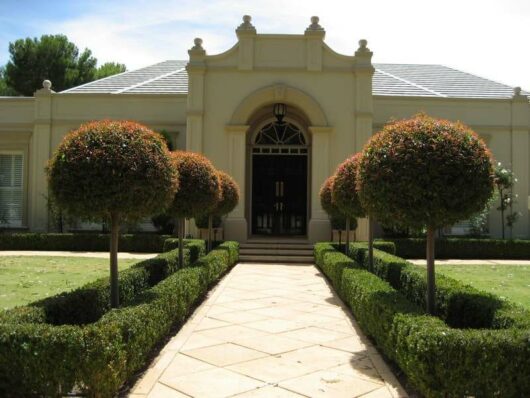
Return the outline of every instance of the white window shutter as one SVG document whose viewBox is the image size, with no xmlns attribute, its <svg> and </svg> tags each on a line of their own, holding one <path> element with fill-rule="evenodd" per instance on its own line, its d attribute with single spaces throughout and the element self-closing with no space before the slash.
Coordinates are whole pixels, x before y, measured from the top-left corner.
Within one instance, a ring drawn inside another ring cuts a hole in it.
<svg viewBox="0 0 530 398">
<path fill-rule="evenodd" d="M 24 185 L 23 176 L 23 153 L 0 153 L 0 223 L 6 223 L 10 227 L 18 227 L 22 226 L 23 212 L 23 189 Z"/>
</svg>

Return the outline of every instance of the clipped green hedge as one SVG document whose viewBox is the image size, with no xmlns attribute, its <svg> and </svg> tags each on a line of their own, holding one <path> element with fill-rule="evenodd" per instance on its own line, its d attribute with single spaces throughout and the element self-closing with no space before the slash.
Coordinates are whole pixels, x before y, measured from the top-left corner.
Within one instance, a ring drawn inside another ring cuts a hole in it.
<svg viewBox="0 0 530 398">
<path fill-rule="evenodd" d="M 479 239 L 463 238 L 442 238 L 435 241 L 435 254 L 437 259 L 530 259 L 530 240 Z M 396 250 L 394 254 L 407 259 L 415 259 L 426 258 L 426 241 L 422 238 L 401 238 L 389 239 L 385 238 L 384 241 L 394 243 Z"/>
<path fill-rule="evenodd" d="M 436 278 L 436 315 L 452 327 L 465 328 L 504 328 L 510 326 L 525 328 L 530 328 L 530 312 L 517 305 L 486 292 L 481 291 L 454 279 L 437 273 Z M 412 264 L 401 258 L 375 249 L 374 256 L 373 272 L 403 294 L 407 299 L 423 308 L 427 305 L 425 293 L 427 287 L 426 268 Z M 349 254 L 363 268 L 368 269 L 368 248 L 362 244 L 351 244 Z"/>
<path fill-rule="evenodd" d="M 51 251 L 109 251 L 110 239 L 109 234 L 91 233 L 17 233 L 9 234 L 0 234 L 0 250 L 28 250 Z M 128 252 L 158 253 L 163 251 L 163 246 L 166 239 L 170 237 L 169 235 L 145 234 L 122 234 L 119 240 L 119 251 Z"/>
<path fill-rule="evenodd" d="M 338 293 L 351 309 L 363 330 L 374 339 L 378 347 L 403 370 L 411 383 L 427 397 L 467 396 L 488 397 L 527 397 L 530 387 L 530 329 L 514 327 L 503 329 L 458 329 L 450 327 L 439 318 L 425 315 L 421 307 L 410 301 L 387 282 L 364 269 L 354 260 L 336 251 L 330 243 L 315 244 L 315 257 L 317 264 L 332 282 Z"/>
<path fill-rule="evenodd" d="M 238 244 L 234 242 L 226 242 L 188 266 L 175 272 L 152 287 L 140 292 L 121 308 L 108 311 L 95 322 L 82 326 L 68 324 L 54 325 L 46 322 L 46 318 L 22 306 L 17 316 L 5 317 L 0 322 L 0 396 L 10 397 L 31 396 L 57 396 L 66 394 L 75 387 L 90 397 L 114 397 L 122 384 L 143 366 L 153 348 L 167 335 L 174 326 L 182 323 L 194 306 L 221 276 L 235 264 L 231 260 L 237 258 Z M 175 253 L 171 253 L 172 261 L 177 257 Z"/>
</svg>

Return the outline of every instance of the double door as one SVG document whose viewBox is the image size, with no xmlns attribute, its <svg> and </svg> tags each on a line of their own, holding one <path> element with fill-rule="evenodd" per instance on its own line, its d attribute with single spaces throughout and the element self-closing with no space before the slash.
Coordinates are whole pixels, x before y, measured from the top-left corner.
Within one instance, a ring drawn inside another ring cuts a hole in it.
<svg viewBox="0 0 530 398">
<path fill-rule="evenodd" d="M 288 236 L 305 235 L 307 226 L 307 156 L 299 155 L 261 155 L 253 155 L 252 196 L 252 234 L 257 235 Z"/>
</svg>

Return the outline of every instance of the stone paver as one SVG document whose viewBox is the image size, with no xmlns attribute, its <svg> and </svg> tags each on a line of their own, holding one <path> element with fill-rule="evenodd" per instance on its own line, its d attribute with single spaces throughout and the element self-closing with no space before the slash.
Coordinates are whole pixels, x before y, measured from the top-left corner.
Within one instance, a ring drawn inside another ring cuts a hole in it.
<svg viewBox="0 0 530 398">
<path fill-rule="evenodd" d="M 363 335 L 355 321 L 319 271 L 311 265 L 255 264 L 238 264 L 219 284 L 178 333 L 171 339 L 141 378 L 131 390 L 130 397 L 138 398 L 169 397 L 383 397 L 407 397 L 406 393 L 376 350 Z"/>
<path fill-rule="evenodd" d="M 67 251 L 0 251 L 0 256 L 42 256 L 65 257 L 78 257 L 101 258 L 109 258 L 109 252 L 89 252 Z M 159 253 L 138 253 L 118 252 L 118 259 L 148 259 L 156 257 Z"/>
</svg>

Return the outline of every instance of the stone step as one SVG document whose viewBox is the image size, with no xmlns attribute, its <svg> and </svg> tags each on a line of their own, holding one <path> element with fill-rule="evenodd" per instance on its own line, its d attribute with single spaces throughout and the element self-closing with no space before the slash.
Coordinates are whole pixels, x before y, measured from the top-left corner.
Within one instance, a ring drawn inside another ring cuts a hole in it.
<svg viewBox="0 0 530 398">
<path fill-rule="evenodd" d="M 240 243 L 240 249 L 274 249 L 299 250 L 303 250 L 307 249 L 309 250 L 313 250 L 313 245 L 306 243 L 286 243 L 281 242 L 281 243 Z"/>
<path fill-rule="evenodd" d="M 284 255 L 291 256 L 296 255 L 309 256 L 313 256 L 313 248 L 294 249 L 288 248 L 289 249 L 283 248 L 254 248 L 240 247 L 240 255 Z"/>
<path fill-rule="evenodd" d="M 314 264 L 314 256 L 305 255 L 301 256 L 302 255 L 239 255 L 239 262 L 244 263 L 244 262 L 261 263 L 293 263 Z"/>
</svg>

